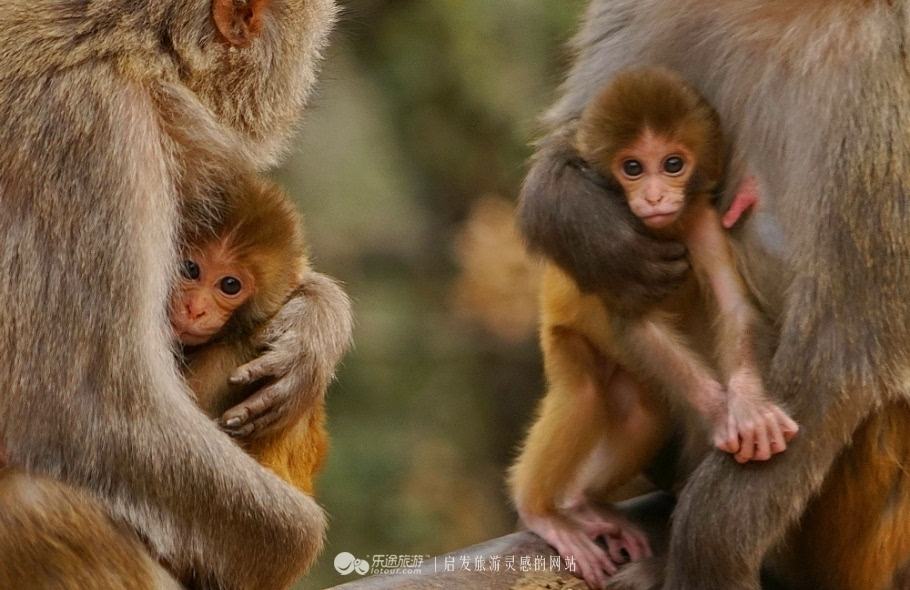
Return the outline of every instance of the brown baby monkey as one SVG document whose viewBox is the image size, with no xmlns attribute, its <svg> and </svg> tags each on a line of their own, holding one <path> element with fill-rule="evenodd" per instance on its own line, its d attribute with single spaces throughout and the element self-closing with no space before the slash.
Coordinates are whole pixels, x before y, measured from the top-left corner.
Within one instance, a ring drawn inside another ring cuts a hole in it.
<svg viewBox="0 0 910 590">
<path fill-rule="evenodd" d="M 203 222 L 188 214 L 183 228 L 184 244 L 181 278 L 172 298 L 170 320 L 175 334 L 183 348 L 184 374 L 201 407 L 213 417 L 218 417 L 246 397 L 251 390 L 232 384 L 232 376 L 239 367 L 259 356 L 260 329 L 296 291 L 307 288 L 306 276 L 310 273 L 299 213 L 279 185 L 255 174 L 247 174 L 238 179 L 236 185 L 225 190 L 226 206 L 210 220 Z M 322 465 L 327 448 L 323 394 L 331 375 L 321 383 L 312 384 L 317 390 L 310 409 L 300 419 L 283 430 L 240 441 L 247 451 L 285 480 L 312 495 L 314 477 Z M 307 304 L 316 307 L 333 305 L 317 290 L 306 295 Z"/>
<path fill-rule="evenodd" d="M 574 146 L 597 180 L 622 197 L 647 230 L 685 243 L 695 276 L 658 305 L 633 307 L 584 291 L 556 265 L 548 264 L 543 278 L 541 340 L 549 388 L 510 477 L 515 503 L 523 522 L 567 558 L 573 558 L 582 576 L 594 587 L 603 587 L 619 563 L 651 555 L 647 537 L 639 529 L 600 503 L 647 467 L 678 423 L 686 430 L 685 470 L 706 450 L 705 427 L 714 445 L 743 462 L 766 459 L 785 450 L 798 428 L 796 423 L 765 395 L 753 340 L 760 317 L 737 270 L 731 246 L 711 199 L 724 173 L 724 148 L 719 116 L 698 93 L 673 73 L 661 69 L 645 68 L 621 72 L 601 89 L 579 120 Z M 751 204 L 744 189 L 731 209 L 739 214 Z M 668 404 L 651 392 L 668 394 Z M 606 552 L 594 540 L 604 538 Z"/>
<path fill-rule="evenodd" d="M 739 462 L 769 458 L 754 450 L 768 448 L 771 454 L 782 452 L 797 430 L 797 424 L 765 394 L 751 338 L 758 315 L 736 267 L 733 252 L 711 197 L 722 179 L 724 152 L 720 122 L 716 113 L 698 93 L 678 77 L 663 69 L 645 68 L 619 73 L 600 93 L 582 115 L 576 140 L 581 157 L 603 178 L 619 184 L 633 213 L 655 234 L 680 239 L 686 246 L 700 288 L 717 306 L 716 354 L 722 380 L 686 343 L 668 315 L 672 301 L 645 309 L 614 309 L 613 333 L 625 365 L 665 391 L 678 393 L 709 422 L 715 446 L 735 455 Z"/>
</svg>

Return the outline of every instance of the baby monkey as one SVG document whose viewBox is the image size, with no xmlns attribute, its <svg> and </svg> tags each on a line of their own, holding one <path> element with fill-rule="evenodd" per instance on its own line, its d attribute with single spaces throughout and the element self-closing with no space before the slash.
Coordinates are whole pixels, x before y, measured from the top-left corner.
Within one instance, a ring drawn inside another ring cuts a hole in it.
<svg viewBox="0 0 910 590">
<path fill-rule="evenodd" d="M 701 95 L 674 74 L 654 67 L 621 72 L 601 91 L 581 117 L 577 139 L 578 150 L 589 166 L 609 182 L 618 183 L 633 213 L 656 235 L 678 238 L 686 245 L 700 289 L 717 303 L 716 354 L 723 383 L 682 338 L 667 315 L 665 304 L 642 310 L 614 309 L 614 336 L 630 369 L 665 390 L 680 393 L 709 423 L 714 444 L 743 462 L 756 458 L 755 448 L 768 448 L 772 454 L 782 452 L 798 428 L 795 422 L 765 394 L 751 339 L 758 316 L 736 267 L 733 252 L 719 215 L 710 201 L 723 175 L 724 148 L 719 117 Z"/>
<path fill-rule="evenodd" d="M 260 355 L 257 344 L 260 329 L 302 284 L 309 271 L 300 215 L 278 184 L 251 173 L 236 179 L 236 185 L 224 189 L 224 206 L 212 220 L 186 212 L 183 230 L 184 255 L 179 283 L 173 294 L 170 309 L 170 320 L 175 336 L 183 346 L 184 374 L 201 408 L 215 418 L 247 397 L 250 389 L 233 385 L 230 378 L 236 369 Z M 313 480 L 322 465 L 327 448 L 324 402 L 320 396 L 313 407 L 285 431 L 262 435 L 242 443 L 247 451 L 279 476 L 308 494 L 313 494 Z M 309 296 L 308 303 L 317 306 L 321 303 L 318 294 Z"/>
<path fill-rule="evenodd" d="M 649 467 L 676 428 L 681 428 L 679 472 L 688 474 L 710 441 L 742 462 L 767 459 L 784 450 L 798 426 L 765 395 L 755 351 L 755 330 L 761 320 L 737 271 L 732 248 L 710 199 L 724 172 L 724 146 L 718 115 L 694 89 L 668 71 L 647 68 L 620 72 L 599 91 L 580 118 L 574 145 L 584 160 L 609 188 L 608 194 L 623 195 L 633 212 L 651 233 L 680 239 L 687 247 L 695 275 L 657 306 L 632 309 L 583 290 L 555 264 L 547 264 L 542 283 L 541 341 L 548 389 L 509 478 L 515 505 L 525 525 L 555 547 L 565 559 L 573 558 L 581 576 L 594 588 L 604 588 L 621 563 L 651 556 L 650 543 L 645 533 L 607 505 L 622 488 Z M 731 225 L 754 201 L 755 191 L 744 184 L 724 220 Z"/>
</svg>

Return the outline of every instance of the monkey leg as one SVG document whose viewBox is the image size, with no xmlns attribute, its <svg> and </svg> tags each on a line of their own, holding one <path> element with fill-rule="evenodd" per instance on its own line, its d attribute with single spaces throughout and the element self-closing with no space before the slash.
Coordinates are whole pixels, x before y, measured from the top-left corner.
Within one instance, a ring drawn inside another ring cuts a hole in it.
<svg viewBox="0 0 910 590">
<path fill-rule="evenodd" d="M 910 422 L 910 405 L 901 403 L 888 406 L 867 420 L 853 438 L 853 443 L 838 460 L 826 480 L 819 495 L 809 505 L 807 511 L 785 546 L 786 554 L 777 562 L 793 588 L 822 588 L 826 590 L 908 590 L 907 582 L 899 580 L 900 573 L 910 562 L 910 439 L 906 434 L 906 427 Z"/>
<path fill-rule="evenodd" d="M 182 587 L 151 557 L 131 530 L 114 522 L 103 507 L 82 491 L 49 478 L 28 474 L 18 469 L 3 469 L 0 476 L 0 588 L 27 590 L 51 589 L 58 590 L 78 590 L 89 588 L 96 590 L 177 590 Z"/>
<path fill-rule="evenodd" d="M 617 564 L 651 554 L 646 536 L 616 511 L 611 511 L 594 500 L 625 484 L 642 471 L 663 440 L 662 417 L 651 404 L 649 393 L 628 371 L 622 370 L 608 352 L 606 312 L 597 298 L 581 296 L 573 282 L 551 267 L 545 275 L 542 345 L 549 388 L 509 479 L 517 509 L 525 524 L 578 566 L 580 573 L 592 586 L 605 588 L 607 577 L 616 571 Z M 595 541 L 600 537 L 606 542 L 607 552 Z"/>
<path fill-rule="evenodd" d="M 323 467 L 329 444 L 325 423 L 326 416 L 324 403 L 319 403 L 288 430 L 280 434 L 273 434 L 254 439 L 246 445 L 247 449 L 259 462 L 273 471 L 280 477 L 308 495 L 314 494 L 316 476 Z"/>
<path fill-rule="evenodd" d="M 638 383 L 609 359 L 595 354 L 590 344 L 577 333 L 557 331 L 551 351 L 560 357 L 560 372 L 551 375 L 550 387 L 518 461 L 512 470 L 511 480 L 518 511 L 526 525 L 550 544 L 565 558 L 574 561 L 581 576 L 593 587 L 605 587 L 606 580 L 627 557 L 635 559 L 651 554 L 644 534 L 619 514 L 596 504 L 592 497 L 620 486 L 641 471 L 659 443 L 659 431 L 640 407 L 630 407 L 622 420 L 622 397 L 635 397 L 639 392 Z M 602 537 L 608 546 L 606 552 L 595 541 Z M 595 369 L 607 373 L 605 382 L 595 374 Z M 617 408 L 609 407 L 615 395 Z"/>
<path fill-rule="evenodd" d="M 764 557 L 803 513 L 809 500 L 816 494 L 841 453 L 872 410 L 873 400 L 880 394 L 871 383 L 859 384 L 844 369 L 843 357 L 838 357 L 837 364 L 818 369 L 800 381 L 790 380 L 788 376 L 803 373 L 802 358 L 819 358 L 805 349 L 798 355 L 792 348 L 797 341 L 785 328 L 781 338 L 783 344 L 776 353 L 769 382 L 783 390 L 790 389 L 788 397 L 800 409 L 795 414 L 800 420 L 801 434 L 793 440 L 788 451 L 761 465 L 738 466 L 731 458 L 714 453 L 709 454 L 690 477 L 675 510 L 665 590 L 758 590 L 759 569 Z"/>
</svg>

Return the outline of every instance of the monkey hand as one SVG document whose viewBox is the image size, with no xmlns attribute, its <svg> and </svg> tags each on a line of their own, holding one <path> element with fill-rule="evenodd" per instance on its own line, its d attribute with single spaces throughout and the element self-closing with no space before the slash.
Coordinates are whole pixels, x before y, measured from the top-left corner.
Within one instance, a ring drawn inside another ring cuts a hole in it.
<svg viewBox="0 0 910 590">
<path fill-rule="evenodd" d="M 237 369 L 230 378 L 233 385 L 264 384 L 261 388 L 238 405 L 225 412 L 219 421 L 222 428 L 232 436 L 244 438 L 280 431 L 295 423 L 305 412 L 321 402 L 337 366 L 351 341 L 352 321 L 350 302 L 343 290 L 329 277 L 310 272 L 282 309 L 257 333 L 254 344 L 265 350 L 262 355 Z"/>
<path fill-rule="evenodd" d="M 571 125 L 553 134 L 542 143 L 523 186 L 518 211 L 519 224 L 531 247 L 550 258 L 573 278 L 583 291 L 598 293 L 616 304 L 633 309 L 645 308 L 661 300 L 680 286 L 685 279 L 689 268 L 685 247 L 680 242 L 656 238 L 631 212 L 621 191 L 600 177 L 583 162 L 573 144 L 575 126 Z"/>
<path fill-rule="evenodd" d="M 787 444 L 798 432 L 798 426 L 786 412 L 776 404 L 767 399 L 760 378 L 754 370 L 741 370 L 733 373 L 728 386 L 727 421 L 725 427 L 715 430 L 715 444 L 720 450 L 733 454 L 737 462 L 742 463 L 754 460 L 761 461 L 770 459 L 772 455 L 785 451 Z"/>
</svg>

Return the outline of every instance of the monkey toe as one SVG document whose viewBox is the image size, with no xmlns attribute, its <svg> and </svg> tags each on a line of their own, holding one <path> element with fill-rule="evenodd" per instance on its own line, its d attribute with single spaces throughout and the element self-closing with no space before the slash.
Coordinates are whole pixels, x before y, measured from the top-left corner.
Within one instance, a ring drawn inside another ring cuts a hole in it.
<svg viewBox="0 0 910 590">
<path fill-rule="evenodd" d="M 603 589 L 607 588 L 607 581 L 617 570 L 617 566 L 611 559 L 599 546 L 592 542 L 582 539 L 569 541 L 566 545 L 567 552 L 559 551 L 568 564 L 574 564 L 576 568 L 572 572 L 584 579 L 587 584 L 593 588 Z"/>
</svg>

